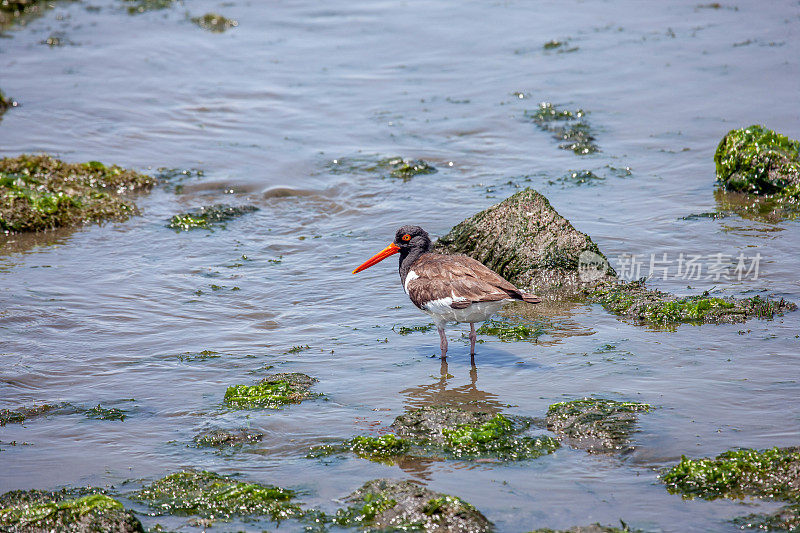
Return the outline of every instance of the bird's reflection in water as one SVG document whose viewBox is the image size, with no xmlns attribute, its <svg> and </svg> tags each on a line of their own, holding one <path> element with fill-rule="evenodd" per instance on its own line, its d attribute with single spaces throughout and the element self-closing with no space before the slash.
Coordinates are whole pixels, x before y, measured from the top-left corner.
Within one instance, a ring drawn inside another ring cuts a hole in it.
<svg viewBox="0 0 800 533">
<path fill-rule="evenodd" d="M 504 406 L 498 399 L 497 395 L 489 392 L 483 391 L 478 388 L 478 368 L 473 364 L 469 372 L 470 382 L 462 385 L 448 388 L 448 382 L 456 378 L 448 372 L 448 365 L 447 361 L 441 361 L 440 376 L 435 382 L 414 387 L 401 391 L 406 397 L 406 405 L 411 408 L 419 408 L 427 406 L 439 406 L 444 405 L 453 406 L 495 414 L 500 412 Z"/>
</svg>

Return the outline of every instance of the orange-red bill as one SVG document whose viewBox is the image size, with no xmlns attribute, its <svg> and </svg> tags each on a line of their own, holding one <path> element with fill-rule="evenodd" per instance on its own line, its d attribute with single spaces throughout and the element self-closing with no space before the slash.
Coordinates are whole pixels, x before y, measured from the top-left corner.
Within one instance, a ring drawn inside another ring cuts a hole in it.
<svg viewBox="0 0 800 533">
<path fill-rule="evenodd" d="M 355 274 L 376 264 L 386 258 L 399 252 L 401 248 L 392 243 L 384 249 L 376 254 L 365 262 L 356 268 L 352 273 Z"/>
</svg>

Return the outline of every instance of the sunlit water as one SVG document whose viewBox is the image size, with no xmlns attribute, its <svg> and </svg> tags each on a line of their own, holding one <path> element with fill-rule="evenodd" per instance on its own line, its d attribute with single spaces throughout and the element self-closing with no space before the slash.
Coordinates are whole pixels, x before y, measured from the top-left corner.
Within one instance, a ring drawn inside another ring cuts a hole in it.
<svg viewBox="0 0 800 533">
<path fill-rule="evenodd" d="M 738 218 L 683 220 L 682 216 L 715 210 L 713 149 L 728 129 L 759 123 L 800 139 L 800 6 L 796 1 L 726 3 L 719 9 L 698 7 L 697 2 L 290 2 L 187 2 L 174 8 L 130 17 L 118 2 L 65 3 L 0 40 L 0 89 L 23 103 L 0 122 L 0 155 L 48 151 L 71 161 L 99 160 L 145 170 L 160 167 L 204 169 L 205 176 L 186 180 L 181 195 L 162 188 L 137 200 L 144 214 L 125 223 L 5 240 L 0 265 L 0 409 L 60 400 L 80 406 L 117 406 L 130 413 L 124 422 L 91 420 L 80 414 L 47 417 L 0 428 L 0 490 L 78 485 L 113 486 L 123 490 L 182 468 L 202 468 L 304 490 L 303 502 L 332 511 L 340 498 L 371 478 L 412 478 L 470 501 L 503 531 L 623 521 L 650 531 L 735 530 L 730 518 L 776 507 L 769 502 L 683 501 L 660 486 L 656 471 L 681 458 L 714 455 L 729 448 L 797 445 L 800 440 L 800 312 L 771 321 L 657 331 L 621 322 L 595 305 L 541 310 L 545 334 L 535 343 L 507 343 L 485 336 L 471 371 L 464 327 L 450 328 L 450 365 L 440 368 L 436 331 L 400 336 L 391 327 L 428 323 L 402 293 L 394 259 L 353 277 L 352 268 L 386 245 L 400 223 L 418 223 L 436 235 L 524 186 L 535 187 L 616 263 L 621 254 L 730 254 L 763 255 L 758 280 L 733 281 L 656 279 L 651 286 L 685 294 L 711 289 L 722 296 L 760 290 L 799 302 L 797 221 L 765 222 Z M 395 468 L 355 458 L 325 462 L 304 458 L 307 448 L 327 440 L 378 432 L 406 408 L 445 402 L 479 401 L 508 413 L 542 417 L 550 403 L 589 395 L 648 402 L 660 408 L 641 417 L 633 454 L 619 459 L 566 448 L 534 461 L 505 465 L 459 462 L 411 462 Z M 225 412 L 220 404 L 227 385 L 255 382 L 267 366 L 314 375 L 325 398 L 277 411 Z M 566 150 L 522 115 L 542 101 L 588 110 L 601 152 L 583 158 Z M 261 209 L 213 232 L 176 233 L 164 226 L 171 214 L 217 202 L 256 204 Z M 347 170 L 332 160 L 394 156 L 425 158 L 440 171 L 405 182 Z M 186 446 L 197 432 L 214 427 L 251 427 L 267 433 L 263 443 L 238 453 L 219 454 Z M 241 23 L 224 34 L 205 33 L 187 19 L 214 10 Z M 606 178 L 597 186 L 572 186 L 556 178 L 584 168 Z M 181 362 L 180 353 L 216 350 L 222 358 Z M 542 49 L 552 39 L 569 41 L 570 53 Z M 52 48 L 39 43 L 56 32 L 67 45 Z M 631 176 L 618 176 L 607 167 L 631 167 Z"/>
</svg>

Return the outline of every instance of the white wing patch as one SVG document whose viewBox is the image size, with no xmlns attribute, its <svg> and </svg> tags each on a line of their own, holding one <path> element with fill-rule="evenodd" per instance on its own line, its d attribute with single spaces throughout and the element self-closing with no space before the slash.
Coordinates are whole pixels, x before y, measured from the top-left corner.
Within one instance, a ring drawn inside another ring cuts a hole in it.
<svg viewBox="0 0 800 533">
<path fill-rule="evenodd" d="M 413 270 L 410 270 L 407 275 L 405 281 L 404 286 L 404 290 L 408 295 L 408 291 L 409 283 L 414 280 L 420 277 L 418 276 L 420 275 L 416 274 Z"/>
</svg>

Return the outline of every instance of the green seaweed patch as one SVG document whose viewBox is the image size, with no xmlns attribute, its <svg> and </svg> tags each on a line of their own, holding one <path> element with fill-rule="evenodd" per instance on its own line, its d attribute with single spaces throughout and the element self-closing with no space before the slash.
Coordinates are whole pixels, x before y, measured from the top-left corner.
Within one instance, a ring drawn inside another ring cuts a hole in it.
<svg viewBox="0 0 800 533">
<path fill-rule="evenodd" d="M 213 230 L 213 227 L 217 227 L 225 228 L 225 223 L 233 219 L 258 210 L 256 206 L 249 205 L 241 206 L 232 206 L 225 204 L 216 204 L 209 206 L 205 206 L 198 208 L 186 213 L 175 215 L 171 218 L 167 227 L 180 231 L 189 231 L 195 229 L 200 229 Z"/>
<path fill-rule="evenodd" d="M 708 292 L 695 296 L 679 297 L 656 290 L 647 289 L 641 281 L 607 284 L 587 294 L 589 302 L 599 303 L 609 312 L 630 318 L 640 323 L 647 323 L 663 326 L 676 325 L 682 323 L 739 323 L 751 318 L 771 319 L 797 309 L 797 305 L 782 299 L 778 300 L 757 296 L 740 299 L 732 297 L 721 298 L 709 296 Z"/>
<path fill-rule="evenodd" d="M 745 449 L 725 452 L 712 459 L 707 458 L 694 460 L 683 456 L 678 464 L 661 475 L 661 479 L 670 493 L 679 494 L 686 498 L 698 497 L 709 500 L 720 498 L 740 499 L 747 496 L 764 497 L 800 503 L 800 447 L 776 448 L 765 450 Z"/>
<path fill-rule="evenodd" d="M 169 475 L 146 486 L 131 495 L 132 499 L 148 505 L 159 515 L 167 514 L 185 516 L 193 515 L 213 519 L 229 520 L 235 517 L 268 517 L 276 521 L 299 517 L 303 515 L 298 505 L 291 503 L 297 493 L 291 490 L 269 485 L 243 482 L 229 477 L 206 471 L 184 471 Z"/>
<path fill-rule="evenodd" d="M 216 13 L 207 13 L 198 17 L 192 17 L 190 20 L 199 27 L 208 31 L 216 33 L 221 33 L 231 28 L 239 26 L 237 20 L 230 19 Z"/>
<path fill-rule="evenodd" d="M 221 356 L 218 352 L 210 350 L 203 350 L 199 352 L 187 352 L 177 355 L 177 359 L 181 362 L 203 362 L 208 360 L 220 358 Z"/>
<path fill-rule="evenodd" d="M 546 51 L 555 51 L 559 53 L 568 53 L 577 51 L 580 48 L 576 46 L 569 46 L 569 41 L 551 40 L 544 43 L 543 48 Z"/>
<path fill-rule="evenodd" d="M 720 142 L 714 156 L 716 168 L 717 181 L 729 190 L 766 195 L 774 195 L 793 200 L 800 200 L 800 142 L 759 125 L 754 125 L 749 127 L 729 131 Z"/>
<path fill-rule="evenodd" d="M 299 345 L 293 346 L 286 351 L 285 353 L 290 354 L 296 354 L 310 349 L 310 347 L 307 343 L 306 345 Z"/>
<path fill-rule="evenodd" d="M 66 491 L 54 492 L 32 490 L 28 491 L 12 491 L 0 496 L 0 528 L 10 527 L 14 531 L 143 531 L 141 524 L 130 511 L 126 511 L 120 502 L 104 494 L 93 493 L 77 497 Z"/>
<path fill-rule="evenodd" d="M 470 458 L 491 457 L 506 461 L 533 459 L 549 454 L 557 450 L 560 446 L 557 440 L 549 436 L 532 437 L 514 435 L 518 430 L 510 420 L 499 413 L 491 420 L 476 427 L 464 425 L 451 429 L 444 428 L 442 432 L 446 440 L 445 451 L 458 458 Z"/>
<path fill-rule="evenodd" d="M 85 416 L 90 419 L 124 421 L 127 415 L 127 412 L 118 408 L 104 408 L 99 404 L 96 406 L 85 410 Z"/>
<path fill-rule="evenodd" d="M 559 436 L 567 439 L 571 446 L 593 453 L 606 453 L 630 450 L 629 436 L 633 432 L 638 413 L 649 412 L 653 407 L 645 403 L 627 402 L 595 398 L 584 398 L 582 399 L 555 403 L 550 406 L 545 419 L 548 428 Z"/>
<path fill-rule="evenodd" d="M 599 523 L 595 523 L 588 526 L 577 526 L 564 530 L 557 530 L 546 528 L 535 529 L 528 532 L 529 533 L 644 533 L 638 529 L 632 530 L 624 521 L 620 520 L 621 524 L 621 527 L 609 526 L 604 526 Z"/>
<path fill-rule="evenodd" d="M 24 155 L 0 159 L 0 230 L 5 232 L 40 231 L 57 227 L 69 227 L 88 222 L 122 221 L 139 212 L 134 203 L 120 196 L 131 191 L 148 190 L 156 183 L 154 178 L 115 166 L 108 166 L 96 161 L 79 164 L 66 163 L 47 155 Z"/>
<path fill-rule="evenodd" d="M 572 170 L 555 180 L 565 185 L 588 186 L 597 185 L 605 181 L 604 177 L 600 176 L 589 170 Z M 550 183 L 554 183 L 552 180 Z"/>
<path fill-rule="evenodd" d="M 176 0 L 122 0 L 127 6 L 127 12 L 132 15 L 144 13 L 150 11 L 161 10 L 169 8 L 175 4 Z"/>
<path fill-rule="evenodd" d="M 319 380 L 303 374 L 297 373 L 283 373 L 269 376 L 256 385 L 236 385 L 227 388 L 224 398 L 225 405 L 239 409 L 265 408 L 276 409 L 280 408 L 287 404 L 298 403 L 313 396 L 309 391 L 310 387 Z"/>
<path fill-rule="evenodd" d="M 401 326 L 394 325 L 391 330 L 398 334 L 403 336 L 411 334 L 417 332 L 427 332 L 433 329 L 434 325 L 432 324 L 425 325 Z"/>
<path fill-rule="evenodd" d="M 307 457 L 321 457 L 351 452 L 362 458 L 378 462 L 392 464 L 400 457 L 408 457 L 458 459 L 470 460 L 488 458 L 503 461 L 515 461 L 533 459 L 553 452 L 560 446 L 557 440 L 545 436 L 535 437 L 518 435 L 527 425 L 517 423 L 499 414 L 482 423 L 460 424 L 453 427 L 442 427 L 438 434 L 427 439 L 419 434 L 415 436 L 400 436 L 396 434 L 386 434 L 378 437 L 366 436 L 359 436 L 340 444 L 319 446 L 311 449 Z M 475 420 L 487 420 L 486 416 Z"/>
<path fill-rule="evenodd" d="M 383 494 L 365 494 L 359 505 L 350 506 L 346 508 L 338 509 L 332 521 L 336 524 L 345 527 L 356 527 L 373 522 L 377 516 L 396 506 L 398 502 L 394 499 Z"/>
<path fill-rule="evenodd" d="M 534 341 L 545 332 L 542 327 L 529 324 L 513 323 L 509 321 L 503 320 L 490 319 L 482 324 L 475 333 L 482 335 L 489 335 L 498 337 L 502 342 L 525 341 Z"/>
<path fill-rule="evenodd" d="M 590 125 L 585 119 L 587 112 L 581 109 L 572 111 L 560 109 L 552 103 L 542 102 L 534 112 L 526 111 L 525 116 L 531 120 L 542 130 L 552 133 L 554 138 L 568 142 L 560 144 L 560 148 L 570 150 L 579 155 L 587 155 L 599 151 L 599 147 L 594 142 L 595 138 Z"/>
</svg>

